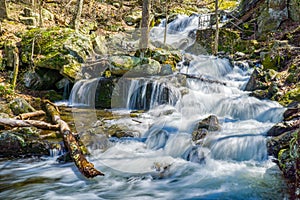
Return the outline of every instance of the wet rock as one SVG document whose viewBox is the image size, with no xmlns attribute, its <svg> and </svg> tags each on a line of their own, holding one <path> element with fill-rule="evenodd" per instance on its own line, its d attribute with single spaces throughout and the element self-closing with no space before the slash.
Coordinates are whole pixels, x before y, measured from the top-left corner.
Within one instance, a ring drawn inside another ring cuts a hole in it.
<svg viewBox="0 0 300 200">
<path fill-rule="evenodd" d="M 208 130 L 209 131 L 219 131 L 221 130 L 221 126 L 220 126 L 218 118 L 214 115 L 210 115 L 210 116 L 204 119 L 198 123 L 198 129 L 200 128 L 204 128 Z"/>
<path fill-rule="evenodd" d="M 192 140 L 197 144 L 201 144 L 203 140 L 208 133 L 212 131 L 219 131 L 221 130 L 221 126 L 220 126 L 218 118 L 214 115 L 210 115 L 210 116 L 198 122 L 195 128 L 195 129 L 192 134 Z"/>
<path fill-rule="evenodd" d="M 36 156 L 49 155 L 49 153 L 50 143 L 46 141 L 40 140 L 38 136 L 39 132 L 38 130 L 34 128 L 30 128 L 26 127 L 27 128 L 19 128 L 7 131 L 4 131 L 0 133 L 0 155 L 4 157 L 13 157 L 32 156 Z"/>
<path fill-rule="evenodd" d="M 282 134 L 283 133 L 300 128 L 300 118 L 296 119 L 279 123 L 278 123 L 274 126 L 267 132 L 267 136 L 277 136 Z"/>
<path fill-rule="evenodd" d="M 17 98 L 15 99 L 10 102 L 9 101 L 9 106 L 12 111 L 15 114 L 13 115 L 18 115 L 24 113 L 36 111 L 35 110 L 25 99 L 21 98 Z"/>
</svg>

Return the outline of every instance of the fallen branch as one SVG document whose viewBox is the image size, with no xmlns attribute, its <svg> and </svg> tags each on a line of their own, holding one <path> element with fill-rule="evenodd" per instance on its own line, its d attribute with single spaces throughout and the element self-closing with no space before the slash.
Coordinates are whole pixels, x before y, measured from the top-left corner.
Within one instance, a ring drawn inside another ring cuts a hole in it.
<svg viewBox="0 0 300 200">
<path fill-rule="evenodd" d="M 16 127 L 31 127 L 33 126 L 40 129 L 53 130 L 59 130 L 59 126 L 57 125 L 53 125 L 42 121 L 34 120 L 21 120 L 6 118 L 0 118 L 0 124 L 5 126 Z"/>
<path fill-rule="evenodd" d="M 98 175 L 99 175 L 103 176 L 104 174 L 96 169 L 95 169 L 93 164 L 91 163 L 85 158 L 75 137 L 72 133 L 67 123 L 60 118 L 60 115 L 56 106 L 52 103 L 48 101 L 45 101 L 46 110 L 49 115 L 51 116 L 52 120 L 52 122 L 59 125 L 60 129 L 60 133 L 61 133 L 63 137 L 64 143 L 69 152 L 71 156 L 71 157 L 82 174 L 88 178 L 92 178 Z"/>
<path fill-rule="evenodd" d="M 33 117 L 44 115 L 45 115 L 45 112 L 42 110 L 38 110 L 38 111 L 26 113 L 20 114 L 13 119 L 18 119 L 22 120 L 27 119 Z"/>
<path fill-rule="evenodd" d="M 222 85 L 225 85 L 226 87 L 226 83 L 224 82 L 219 81 L 215 80 L 212 80 L 204 78 L 201 76 L 192 75 L 183 73 L 179 73 L 182 75 L 186 76 L 188 78 L 196 79 L 201 81 L 210 83 L 214 83 Z"/>
</svg>

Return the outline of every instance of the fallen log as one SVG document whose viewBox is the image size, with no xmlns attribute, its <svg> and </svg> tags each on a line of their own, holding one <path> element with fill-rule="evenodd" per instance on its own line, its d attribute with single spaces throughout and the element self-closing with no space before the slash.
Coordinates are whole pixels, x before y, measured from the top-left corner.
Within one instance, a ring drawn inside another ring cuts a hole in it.
<svg viewBox="0 0 300 200">
<path fill-rule="evenodd" d="M 21 120 L 6 118 L 0 118 L 0 124 L 5 126 L 16 127 L 31 127 L 33 126 L 40 129 L 53 130 L 59 130 L 59 125 L 55 125 L 47 123 L 42 121 L 34 120 Z"/>
<path fill-rule="evenodd" d="M 196 79 L 201 81 L 203 82 L 214 83 L 226 86 L 226 84 L 227 83 L 223 82 L 217 80 L 213 80 L 205 78 L 201 77 L 203 76 L 199 76 L 183 73 L 178 73 L 185 76 L 188 78 Z"/>
<path fill-rule="evenodd" d="M 19 119 L 22 120 L 38 116 L 45 115 L 46 113 L 42 110 L 38 110 L 38 111 L 26 113 L 20 114 L 19 115 L 15 117 L 15 119 Z"/>
<path fill-rule="evenodd" d="M 54 124 L 58 124 L 60 128 L 60 133 L 62 134 L 65 146 L 68 150 L 71 156 L 71 157 L 79 170 L 84 176 L 88 178 L 92 178 L 99 175 L 104 176 L 104 174 L 96 169 L 95 169 L 93 164 L 88 161 L 87 160 L 83 154 L 77 140 L 76 139 L 67 123 L 60 118 L 59 110 L 58 109 L 54 104 L 49 101 L 44 101 L 47 113 L 50 115 Z"/>
</svg>

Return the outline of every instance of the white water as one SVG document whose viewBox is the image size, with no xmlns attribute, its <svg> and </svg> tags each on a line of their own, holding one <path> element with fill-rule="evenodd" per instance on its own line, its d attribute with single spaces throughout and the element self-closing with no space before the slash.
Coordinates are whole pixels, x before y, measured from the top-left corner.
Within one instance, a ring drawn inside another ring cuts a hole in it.
<svg viewBox="0 0 300 200">
<path fill-rule="evenodd" d="M 106 119 L 104 123 L 112 125 L 116 124 L 124 126 L 136 133 L 136 137 L 119 139 L 113 138 L 93 141 L 93 145 L 89 146 L 91 153 L 89 160 L 94 163 L 96 168 L 104 172 L 106 176 L 89 180 L 82 177 L 73 164 L 58 164 L 54 158 L 45 158 L 41 161 L 34 160 L 0 161 L 0 168 L 0 198 L 5 199 L 283 199 L 287 197 L 287 192 L 278 168 L 267 155 L 265 134 L 276 122 L 280 121 L 284 108 L 274 102 L 249 97 L 247 92 L 242 90 L 252 71 L 231 66 L 228 60 L 207 56 L 195 56 L 190 65 L 181 67 L 182 72 L 205 77 L 211 80 L 218 80 L 225 84 L 203 82 L 193 79 L 188 79 L 185 87 L 176 86 L 168 79 L 161 78 L 137 79 L 128 80 L 124 82 L 125 92 L 119 93 L 112 98 L 123 99 L 122 103 L 114 105 L 112 111 L 114 115 L 123 117 L 114 119 Z M 82 104 L 94 106 L 95 85 L 100 79 L 78 81 L 72 91 L 71 96 L 72 104 Z M 210 132 L 200 145 L 193 144 L 191 134 L 197 122 L 212 114 L 218 116 L 222 130 L 217 132 Z M 137 120 L 142 123 L 135 122 L 128 115 L 131 108 L 135 108 L 138 101 L 143 102 L 139 108 L 148 108 L 147 112 L 140 114 Z M 84 121 L 79 120 L 83 127 L 89 127 L 97 122 L 97 118 L 89 118 Z M 168 98 L 161 99 L 163 88 L 168 88 L 169 93 Z M 187 94 L 180 96 L 180 89 L 188 90 Z M 183 22 L 177 24 L 189 24 Z M 84 128 L 79 132 L 85 132 Z"/>
</svg>

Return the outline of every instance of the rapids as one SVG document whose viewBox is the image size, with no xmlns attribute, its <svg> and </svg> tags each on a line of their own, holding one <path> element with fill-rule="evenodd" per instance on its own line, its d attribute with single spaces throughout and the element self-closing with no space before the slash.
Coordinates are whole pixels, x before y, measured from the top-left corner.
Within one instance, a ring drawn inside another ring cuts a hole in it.
<svg viewBox="0 0 300 200">
<path fill-rule="evenodd" d="M 77 170 L 73 163 L 60 164 L 56 162 L 57 155 L 36 159 L 4 160 L 0 161 L 0 199 L 185 199 L 281 199 L 288 198 L 285 183 L 278 168 L 267 154 L 266 143 L 266 133 L 275 123 L 280 121 L 285 109 L 275 102 L 256 99 L 243 90 L 251 74 L 252 70 L 246 67 L 242 68 L 231 64 L 227 59 L 204 55 L 197 56 L 189 55 L 192 59 L 188 65 L 182 64 L 178 66 L 180 72 L 222 82 L 208 82 L 187 78 L 185 84 L 178 85 L 174 80 L 178 76 L 138 78 L 129 78 L 124 81 L 119 81 L 119 85 L 115 90 L 123 88 L 125 92 L 114 92 L 112 98 L 120 100 L 115 103 L 109 111 L 114 117 L 106 118 L 102 121 L 95 108 L 95 97 L 97 84 L 101 84 L 101 78 L 77 81 L 72 90 L 69 102 L 74 107 L 72 112 L 76 129 L 81 134 L 91 128 L 97 128 L 99 121 L 108 125 L 118 125 L 134 133 L 134 138 L 110 138 L 93 136 L 93 141 L 87 144 L 91 154 L 88 159 L 94 163 L 96 167 L 105 173 L 105 177 L 99 177 L 89 180 L 84 178 Z M 180 16 L 168 26 L 168 41 L 170 45 L 185 38 L 189 41 L 194 40 L 188 36 L 197 28 L 197 17 Z M 221 131 L 211 132 L 206 136 L 201 144 L 195 144 L 192 140 L 192 133 L 197 122 L 210 115 L 216 115 L 220 121 Z M 163 23 L 151 31 L 152 41 L 163 37 Z M 131 116 L 131 110 L 146 110 L 138 113 L 137 117 Z M 79 105 L 85 105 L 84 109 L 77 109 Z"/>
</svg>

